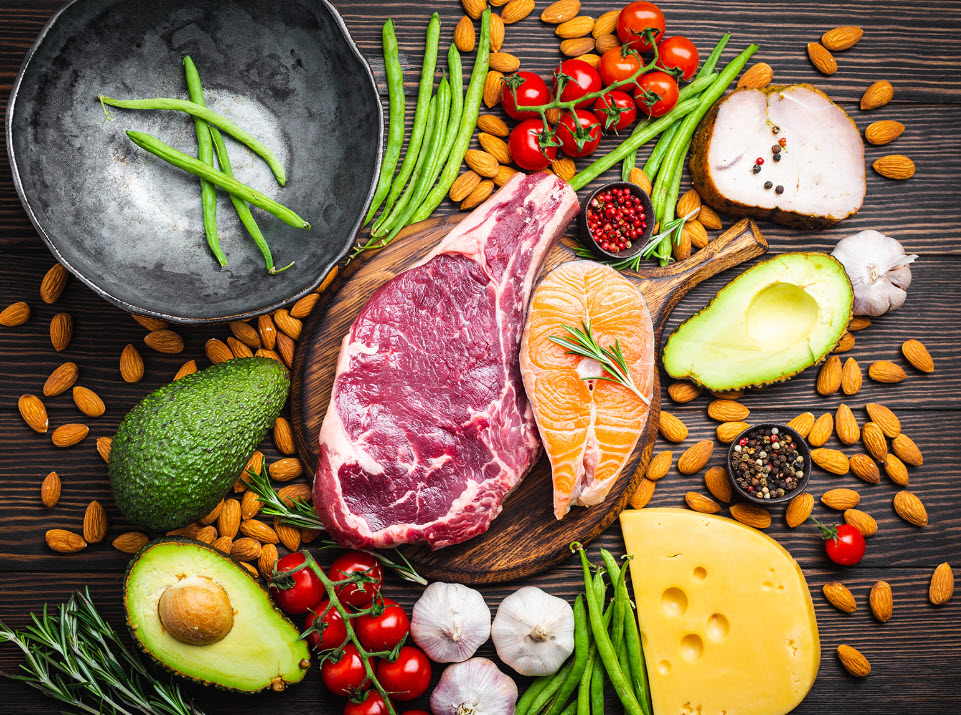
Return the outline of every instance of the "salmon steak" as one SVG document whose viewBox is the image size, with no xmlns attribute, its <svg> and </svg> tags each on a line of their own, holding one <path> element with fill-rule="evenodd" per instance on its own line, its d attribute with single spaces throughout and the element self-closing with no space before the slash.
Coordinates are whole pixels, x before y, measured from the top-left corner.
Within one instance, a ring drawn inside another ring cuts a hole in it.
<svg viewBox="0 0 961 715">
<path fill-rule="evenodd" d="M 526 392 L 533 408 L 537 429 L 551 465 L 555 517 L 561 520 L 573 505 L 590 506 L 604 501 L 646 427 L 653 390 L 655 369 L 653 327 L 647 304 L 637 287 L 613 268 L 592 261 L 580 260 L 564 263 L 547 274 L 534 291 L 521 344 L 520 363 Z M 637 393 L 620 383 L 598 377 L 610 377 L 597 360 L 576 355 L 550 338 L 571 338 L 565 326 L 582 330 L 585 325 L 598 346 L 612 349 L 618 345 Z"/>
</svg>

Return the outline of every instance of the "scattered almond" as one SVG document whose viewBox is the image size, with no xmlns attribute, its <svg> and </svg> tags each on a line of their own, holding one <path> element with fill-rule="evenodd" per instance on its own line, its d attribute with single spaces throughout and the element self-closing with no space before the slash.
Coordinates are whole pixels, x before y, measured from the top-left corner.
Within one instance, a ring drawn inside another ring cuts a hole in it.
<svg viewBox="0 0 961 715">
<path fill-rule="evenodd" d="M 934 371 L 934 365 L 933 360 L 930 354 L 923 344 L 916 340 L 912 339 L 902 343 L 902 353 L 909 363 L 919 370 L 926 373 L 930 373 Z"/>
<path fill-rule="evenodd" d="M 905 180 L 911 178 L 914 174 L 916 170 L 915 164 L 909 157 L 902 155 L 889 155 L 879 158 L 874 161 L 872 165 L 873 169 L 880 175 L 886 178 L 897 180 Z"/>
<path fill-rule="evenodd" d="M 593 38 L 589 37 L 581 37 L 577 38 L 563 40 L 560 44 L 560 49 L 563 54 L 569 57 L 575 57 L 592 52 L 595 48 L 595 42 Z"/>
<path fill-rule="evenodd" d="M 863 30 L 859 27 L 855 26 L 841 26 L 828 31 L 823 34 L 821 40 L 821 44 L 827 49 L 831 51 L 842 51 L 854 46 L 861 38 L 863 34 Z"/>
<path fill-rule="evenodd" d="M 551 167 L 556 176 L 568 182 L 576 175 L 576 166 L 571 158 L 564 156 L 560 156 L 551 163 Z"/>
<path fill-rule="evenodd" d="M 600 55 L 592 53 L 587 53 L 578 56 L 575 58 L 584 62 L 596 69 L 598 69 L 600 64 Z"/>
<path fill-rule="evenodd" d="M 760 529 L 764 529 L 770 526 L 771 522 L 771 517 L 769 512 L 762 507 L 753 504 L 745 503 L 733 503 L 730 508 L 731 516 L 738 521 L 754 528 Z"/>
<path fill-rule="evenodd" d="M 838 488 L 829 490 L 820 496 L 821 503 L 827 507 L 839 511 L 844 511 L 856 507 L 860 502 L 860 496 L 858 492 L 854 490 L 845 488 Z"/>
<path fill-rule="evenodd" d="M 273 528 L 267 524 L 254 518 L 250 518 L 241 522 L 240 528 L 240 532 L 246 536 L 253 538 L 262 543 L 268 543 L 275 544 L 279 543 L 279 538 Z"/>
<path fill-rule="evenodd" d="M 885 435 L 890 438 L 895 438 L 901 431 L 901 427 L 900 422 L 894 413 L 888 408 L 882 405 L 873 403 L 867 403 L 866 409 L 871 420 L 877 424 Z"/>
<path fill-rule="evenodd" d="M 952 569 L 948 563 L 944 562 L 939 565 L 935 570 L 932 575 L 929 587 L 929 599 L 932 604 L 938 606 L 946 604 L 951 599 L 954 589 L 954 578 Z"/>
<path fill-rule="evenodd" d="M 232 541 L 229 553 L 231 557 L 243 562 L 257 560 L 261 554 L 262 546 L 260 542 L 254 538 L 245 536 Z"/>
<path fill-rule="evenodd" d="M 789 427 L 799 434 L 802 438 L 807 439 L 815 423 L 815 418 L 812 413 L 808 412 L 798 415 L 786 424 Z"/>
<path fill-rule="evenodd" d="M 651 181 L 642 169 L 636 167 L 630 170 L 629 181 L 643 189 L 649 195 L 653 187 Z"/>
<path fill-rule="evenodd" d="M 265 581 L 269 581 L 273 576 L 275 572 L 276 563 L 278 559 L 278 552 L 276 546 L 272 544 L 264 544 L 261 549 L 261 553 L 258 559 L 258 570 L 260 574 Z"/>
<path fill-rule="evenodd" d="M 838 656 L 843 666 L 852 676 L 860 678 L 866 677 L 871 671 L 871 667 L 865 656 L 859 651 L 850 646 L 842 644 L 838 646 L 837 651 Z"/>
<path fill-rule="evenodd" d="M 703 225 L 696 219 L 690 219 L 684 223 L 683 230 L 689 233 L 692 246 L 699 249 L 705 247 L 711 241 Z"/>
<path fill-rule="evenodd" d="M 808 443 L 813 447 L 820 447 L 827 442 L 834 430 L 834 423 L 833 416 L 829 413 L 824 413 L 815 421 L 811 429 L 807 438 Z"/>
<path fill-rule="evenodd" d="M 878 425 L 872 422 L 866 422 L 862 429 L 862 441 L 869 454 L 878 462 L 883 463 L 887 457 L 888 453 L 887 443 L 883 433 Z"/>
<path fill-rule="evenodd" d="M 250 476 L 252 474 L 261 474 L 263 469 L 264 459 L 263 453 L 259 450 L 255 450 L 248 460 L 241 472 L 240 477 L 243 478 Z"/>
<path fill-rule="evenodd" d="M 40 398 L 32 394 L 22 394 L 18 400 L 18 408 L 22 418 L 28 426 L 36 432 L 41 433 L 46 433 L 49 427 L 49 418 L 44 404 Z"/>
<path fill-rule="evenodd" d="M 128 554 L 135 554 L 149 542 L 149 537 L 141 533 L 132 531 L 123 533 L 113 540 L 112 545 L 115 549 Z"/>
<path fill-rule="evenodd" d="M 78 377 L 79 371 L 77 365 L 72 362 L 65 362 L 53 371 L 47 379 L 43 387 L 43 394 L 47 397 L 52 397 L 61 394 L 74 385 Z"/>
<path fill-rule="evenodd" d="M 95 500 L 90 502 L 86 509 L 83 522 L 83 538 L 88 543 L 99 543 L 106 537 L 107 531 L 107 516 L 103 506 Z"/>
<path fill-rule="evenodd" d="M 312 492 L 310 486 L 304 483 L 297 483 L 283 487 L 277 491 L 277 495 L 285 505 L 292 506 L 295 501 L 303 501 L 309 503 L 312 499 Z"/>
<path fill-rule="evenodd" d="M 883 466 L 888 477 L 897 485 L 903 487 L 908 486 L 909 480 L 909 476 L 908 471 L 905 465 L 898 457 L 893 454 L 888 454 Z"/>
<path fill-rule="evenodd" d="M 843 368 L 839 357 L 831 355 L 826 361 L 819 372 L 816 384 L 816 389 L 818 393 L 824 396 L 829 396 L 835 393 L 840 389 Z"/>
<path fill-rule="evenodd" d="M 727 390 L 723 391 L 717 390 L 711 390 L 709 394 L 720 400 L 737 400 L 744 396 L 744 390 Z"/>
<path fill-rule="evenodd" d="M 2 311 L 0 311 L 0 325 L 7 327 L 15 327 L 24 324 L 30 318 L 30 310 L 29 305 L 25 302 L 17 302 L 8 306 Z"/>
<path fill-rule="evenodd" d="M 706 205 L 702 205 L 696 218 L 706 229 L 715 230 L 720 230 L 723 224 L 717 213 L 710 207 Z"/>
<path fill-rule="evenodd" d="M 912 492 L 905 490 L 896 494 L 893 500 L 893 507 L 898 516 L 909 523 L 918 526 L 925 526 L 928 522 L 928 518 L 925 507 L 919 498 Z"/>
<path fill-rule="evenodd" d="M 846 445 L 851 445 L 857 443 L 860 438 L 860 430 L 855 417 L 851 410 L 846 404 L 842 403 L 837 409 L 835 416 L 835 427 L 839 440 Z"/>
<path fill-rule="evenodd" d="M 74 322 L 72 316 L 66 313 L 57 313 L 51 320 L 49 331 L 52 345 L 57 352 L 61 352 L 67 348 L 72 338 L 74 330 Z"/>
<path fill-rule="evenodd" d="M 492 114 L 483 114 L 478 117 L 477 126 L 480 131 L 503 138 L 509 136 L 510 130 L 504 120 L 497 116 Z"/>
<path fill-rule="evenodd" d="M 490 180 L 483 180 L 475 187 L 460 205 L 462 211 L 472 209 L 487 200 L 493 192 L 494 186 L 494 182 Z"/>
<path fill-rule="evenodd" d="M 893 438 L 891 446 L 894 454 L 905 463 L 912 466 L 922 466 L 923 462 L 923 456 L 920 450 L 914 442 L 906 435 L 902 433 Z"/>
<path fill-rule="evenodd" d="M 292 368 L 293 364 L 296 347 L 295 341 L 284 333 L 280 331 L 277 335 L 277 350 L 281 357 L 283 362 L 288 368 Z"/>
<path fill-rule="evenodd" d="M 109 458 L 112 447 L 112 437 L 99 437 L 96 442 L 96 446 L 98 453 L 105 463 L 109 463 Z"/>
<path fill-rule="evenodd" d="M 890 102 L 894 95 L 894 89 L 890 82 L 884 81 L 877 81 L 868 87 L 861 99 L 860 104 L 861 109 L 867 111 L 875 109 Z"/>
<path fill-rule="evenodd" d="M 240 502 L 235 499 L 225 499 L 219 515 L 217 519 L 217 528 L 221 537 L 226 536 L 232 539 L 235 537 L 239 529 L 241 520 L 241 507 Z"/>
<path fill-rule="evenodd" d="M 903 132 L 905 128 L 904 125 L 899 122 L 891 120 L 882 120 L 870 124 L 865 130 L 865 139 L 870 143 L 874 145 L 885 145 L 897 139 Z"/>
<path fill-rule="evenodd" d="M 122 379 L 126 382 L 131 383 L 137 383 L 143 378 L 145 370 L 142 357 L 138 350 L 131 344 L 127 344 L 120 355 L 119 368 Z"/>
<path fill-rule="evenodd" d="M 719 512 L 721 509 L 720 505 L 712 499 L 706 496 L 696 492 L 688 492 L 685 497 L 688 507 L 695 511 L 702 513 L 713 514 Z"/>
<path fill-rule="evenodd" d="M 688 434 L 688 429 L 685 423 L 675 416 L 662 410 L 659 417 L 658 429 L 663 438 L 671 442 L 679 443 L 685 440 Z"/>
<path fill-rule="evenodd" d="M 204 350 L 211 364 L 217 364 L 225 362 L 234 358 L 233 352 L 230 349 L 223 341 L 215 338 L 211 338 L 205 344 Z"/>
<path fill-rule="evenodd" d="M 136 322 L 149 331 L 162 330 L 169 327 L 169 322 L 163 319 L 153 317 L 149 316 L 130 313 L 131 316 Z"/>
<path fill-rule="evenodd" d="M 835 347 L 832 353 L 839 354 L 850 351 L 854 346 L 856 341 L 854 337 L 850 332 L 846 332 L 842 336 Z"/>
<path fill-rule="evenodd" d="M 233 321 L 228 324 L 229 328 L 234 337 L 242 342 L 254 351 L 261 346 L 261 340 L 257 330 L 251 325 L 242 321 Z M 296 303 L 295 308 L 309 299 L 313 300 L 310 304 L 311 309 L 319 298 L 318 294 L 311 294 Z M 311 311 L 308 309 L 304 315 L 296 317 L 304 317 Z"/>
<path fill-rule="evenodd" d="M 483 93 L 483 99 L 484 103 L 488 108 L 492 108 L 500 103 L 503 78 L 503 73 L 491 69 L 486 75 Z"/>
<path fill-rule="evenodd" d="M 297 551 L 300 547 L 302 538 L 300 529 L 281 522 L 279 518 L 274 517 L 273 527 L 280 541 L 286 548 L 292 552 Z"/>
<path fill-rule="evenodd" d="M 635 509 L 640 509 L 647 505 L 652 497 L 655 489 L 656 482 L 646 478 L 640 480 L 636 489 L 630 499 L 630 506 Z"/>
<path fill-rule="evenodd" d="M 186 376 L 197 372 L 198 368 L 195 360 L 190 360 L 182 365 L 178 370 L 174 377 L 174 381 Z"/>
<path fill-rule="evenodd" d="M 281 308 L 274 312 L 273 317 L 274 322 L 277 328 L 294 340 L 299 340 L 302 330 L 303 324 L 299 319 L 292 317 L 287 309 Z"/>
<path fill-rule="evenodd" d="M 811 459 L 814 463 L 824 470 L 837 475 L 843 475 L 848 473 L 850 467 L 848 458 L 844 453 L 834 449 L 818 448 L 811 450 Z"/>
<path fill-rule="evenodd" d="M 591 33 L 595 39 L 602 35 L 616 33 L 617 22 L 620 14 L 620 10 L 612 10 L 602 14 L 594 23 Z"/>
<path fill-rule="evenodd" d="M 843 365 L 842 371 L 841 388 L 845 395 L 852 396 L 858 393 L 862 387 L 863 377 L 861 369 L 857 361 L 853 358 L 848 358 Z"/>
<path fill-rule="evenodd" d="M 646 469 L 646 478 L 652 481 L 656 481 L 666 475 L 670 468 L 673 460 L 673 451 L 666 450 L 659 453 L 652 458 Z"/>
<path fill-rule="evenodd" d="M 490 17 L 490 26 L 489 30 L 490 42 L 490 51 L 495 52 L 500 51 L 504 43 L 506 31 L 504 22 L 498 14 L 492 14 Z"/>
<path fill-rule="evenodd" d="M 458 50 L 462 53 L 467 53 L 471 52 L 475 49 L 476 41 L 476 34 L 473 22 L 470 16 L 466 15 L 460 19 L 455 28 L 453 36 L 453 41 Z"/>
<path fill-rule="evenodd" d="M 288 457 L 274 462 L 269 466 L 268 470 L 270 477 L 276 481 L 285 482 L 300 476 L 303 472 L 303 468 L 299 459 L 295 457 Z"/>
<path fill-rule="evenodd" d="M 707 410 L 709 416 L 713 419 L 722 422 L 743 421 L 749 416 L 750 412 L 748 408 L 742 404 L 733 400 L 718 399 L 709 403 Z"/>
<path fill-rule="evenodd" d="M 258 317 L 258 332 L 262 347 L 268 350 L 274 350 L 276 343 L 276 327 L 271 316 L 266 314 Z"/>
<path fill-rule="evenodd" d="M 232 336 L 228 336 L 226 342 L 234 358 L 245 358 L 252 357 L 253 353 L 248 345 Z M 318 294 L 310 294 L 314 296 Z"/>
<path fill-rule="evenodd" d="M 837 609 L 845 613 L 853 613 L 856 609 L 856 602 L 852 593 L 845 585 L 837 581 L 833 581 L 826 584 L 822 587 L 822 591 L 826 599 Z"/>
<path fill-rule="evenodd" d="M 556 107 L 552 107 L 546 110 L 545 115 L 547 119 L 549 124 L 553 126 L 557 124 L 561 117 L 561 110 Z"/>
<path fill-rule="evenodd" d="M 692 248 L 691 234 L 682 227 L 682 231 L 679 241 L 672 243 L 672 250 L 673 256 L 676 262 L 680 262 L 690 257 Z"/>
<path fill-rule="evenodd" d="M 594 21 L 591 17 L 581 15 L 566 21 L 558 25 L 555 29 L 555 34 L 562 39 L 569 39 L 580 38 L 585 36 L 591 34 L 594 27 Z"/>
<path fill-rule="evenodd" d="M 677 204 L 676 211 L 677 216 L 682 217 L 692 212 L 700 209 L 701 203 L 701 197 L 695 189 L 690 189 L 682 195 Z"/>
<path fill-rule="evenodd" d="M 580 0 L 558 0 L 542 11 L 540 18 L 543 22 L 551 24 L 558 24 L 567 21 L 576 17 L 581 7 Z"/>
<path fill-rule="evenodd" d="M 210 525 L 217 521 L 222 511 L 224 504 L 223 498 L 207 515 L 200 520 L 200 524 L 205 525 Z"/>
<path fill-rule="evenodd" d="M 47 272 L 42 280 L 40 288 L 40 295 L 42 300 L 48 304 L 53 304 L 59 299 L 65 287 L 69 277 L 69 273 L 62 264 L 56 262 Z"/>
<path fill-rule="evenodd" d="M 874 535 L 877 531 L 878 526 L 874 518 L 865 512 L 857 509 L 848 509 L 844 511 L 843 517 L 846 523 L 859 531 L 866 538 Z"/>
<path fill-rule="evenodd" d="M 748 423 L 741 421 L 725 422 L 720 424 L 716 429 L 716 434 L 719 441 L 725 444 L 731 443 L 740 433 L 749 428 Z"/>
<path fill-rule="evenodd" d="M 464 161 L 474 172 L 483 177 L 491 177 L 496 175 L 499 163 L 492 155 L 484 151 L 469 149 L 465 155 Z"/>
<path fill-rule="evenodd" d="M 198 532 L 195 538 L 199 541 L 209 545 L 215 541 L 217 537 L 217 532 L 216 527 L 210 525 L 206 526 L 203 526 Z"/>
<path fill-rule="evenodd" d="M 458 203 L 464 200 L 477 186 L 481 181 L 481 177 L 472 170 L 468 170 L 459 176 L 453 183 L 449 191 L 449 196 L 452 201 Z"/>
<path fill-rule="evenodd" d="M 871 325 L 871 320 L 866 316 L 854 316 L 849 323 L 848 327 L 848 331 L 853 332 L 865 329 Z"/>
<path fill-rule="evenodd" d="M 491 134 L 481 132 L 477 136 L 479 142 L 483 149 L 495 159 L 500 164 L 507 164 L 511 163 L 512 159 L 507 142 L 500 138 Z M 572 167 L 574 162 L 571 162 Z"/>
<path fill-rule="evenodd" d="M 56 472 L 52 470 L 44 479 L 41 486 L 41 501 L 44 506 L 48 508 L 53 508 L 59 501 L 61 493 L 61 480 Z"/>
<path fill-rule="evenodd" d="M 524 19 L 533 11 L 535 4 L 535 0 L 510 0 L 504 7 L 501 13 L 501 18 L 505 24 L 513 24 Z"/>
<path fill-rule="evenodd" d="M 324 532 L 318 529 L 301 528 L 300 531 L 302 543 L 307 544 L 311 543 L 313 541 Z"/>
<path fill-rule="evenodd" d="M 241 520 L 247 520 L 252 519 L 259 513 L 263 506 L 263 503 L 257 494 L 252 490 L 247 490 L 244 493 L 240 503 L 241 515 Z"/>
<path fill-rule="evenodd" d="M 60 553 L 76 553 L 86 548 L 87 543 L 82 536 L 73 532 L 62 529 L 51 529 L 46 532 L 45 537 L 46 543 L 51 549 Z"/>
<path fill-rule="evenodd" d="M 94 418 L 102 416 L 105 411 L 105 406 L 101 398 L 93 391 L 88 388 L 81 386 L 74 386 L 72 393 L 73 399 L 76 406 L 84 415 Z"/>
<path fill-rule="evenodd" d="M 851 470 L 859 479 L 868 483 L 875 484 L 880 483 L 880 474 L 878 466 L 872 458 L 862 453 L 859 453 L 852 456 L 849 461 Z"/>
<path fill-rule="evenodd" d="M 219 536 L 211 545 L 212 547 L 224 553 L 229 555 L 231 551 L 233 541 L 232 537 L 226 536 Z"/>
<path fill-rule="evenodd" d="M 502 165 L 498 170 L 497 175 L 493 179 L 493 183 L 497 186 L 501 186 L 508 181 L 511 177 L 520 172 L 512 167 Z"/>
<path fill-rule="evenodd" d="M 516 72 L 520 67 L 520 60 L 513 54 L 505 52 L 492 52 L 490 55 L 490 68 L 502 73 L 509 74 Z"/>
<path fill-rule="evenodd" d="M 680 472 L 688 475 L 693 474 L 701 470 L 706 465 L 713 453 L 714 449 L 714 444 L 712 440 L 702 440 L 688 448 L 681 456 L 678 461 L 677 467 Z"/>
<path fill-rule="evenodd" d="M 709 468 L 705 473 L 704 478 L 705 485 L 714 497 L 720 501 L 725 502 L 730 502 L 732 495 L 732 488 L 727 471 L 724 467 L 718 466 Z"/>
<path fill-rule="evenodd" d="M 825 75 L 833 75 L 837 70 L 837 63 L 831 52 L 827 50 L 824 46 L 818 43 L 808 43 L 807 48 L 807 52 L 810 59 L 818 71 Z"/>
<path fill-rule="evenodd" d="M 293 438 L 292 428 L 289 421 L 283 417 L 278 417 L 274 423 L 272 434 L 274 443 L 280 453 L 287 455 L 291 455 L 295 453 L 295 448 Z"/>
<path fill-rule="evenodd" d="M 199 534 L 201 527 L 198 523 L 192 523 L 185 526 L 166 532 L 166 536 L 175 536 L 193 539 Z"/>
<path fill-rule="evenodd" d="M 486 0 L 461 0 L 463 6 L 466 13 L 475 20 L 480 18 L 484 10 L 487 9 L 487 4 Z"/>
<path fill-rule="evenodd" d="M 809 492 L 802 492 L 794 497 L 789 503 L 785 515 L 787 526 L 791 528 L 795 528 L 806 521 L 812 512 L 814 504 L 814 498 Z"/>
<path fill-rule="evenodd" d="M 77 444 L 83 440 L 87 435 L 89 431 L 86 425 L 75 423 L 69 423 L 59 427 L 53 432 L 51 436 L 54 446 L 61 448 L 69 447 Z"/>
<path fill-rule="evenodd" d="M 166 329 L 152 331 L 144 337 L 144 341 L 147 346 L 158 352 L 169 354 L 176 354 L 182 352 L 184 348 L 184 343 L 182 337 L 174 331 Z"/>
<path fill-rule="evenodd" d="M 773 69 L 768 63 L 761 62 L 755 64 L 743 73 L 737 83 L 737 88 L 756 89 L 760 89 L 765 87 L 770 84 L 773 79 Z"/>
</svg>

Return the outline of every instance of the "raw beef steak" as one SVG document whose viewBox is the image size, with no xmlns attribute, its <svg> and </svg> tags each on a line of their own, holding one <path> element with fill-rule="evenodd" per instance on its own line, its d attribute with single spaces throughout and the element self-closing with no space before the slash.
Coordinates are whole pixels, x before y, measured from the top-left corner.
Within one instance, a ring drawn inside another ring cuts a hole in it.
<svg viewBox="0 0 961 715">
<path fill-rule="evenodd" d="M 330 403 L 320 433 L 320 454 L 314 485 L 314 503 L 329 532 L 342 544 L 355 547 L 381 547 L 422 541 L 437 549 L 482 534 L 500 511 L 502 502 L 532 466 L 539 451 L 538 436 L 519 368 L 519 347 L 531 286 L 544 258 L 579 209 L 575 193 L 565 182 L 547 173 L 514 176 L 494 196 L 459 224 L 424 260 L 379 287 L 355 320 L 341 347 Z"/>
</svg>

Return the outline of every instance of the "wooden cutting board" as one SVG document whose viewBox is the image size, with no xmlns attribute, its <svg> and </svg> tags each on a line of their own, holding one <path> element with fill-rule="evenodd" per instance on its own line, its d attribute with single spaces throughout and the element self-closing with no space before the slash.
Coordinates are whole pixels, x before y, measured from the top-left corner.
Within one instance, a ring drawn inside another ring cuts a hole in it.
<svg viewBox="0 0 961 715">
<path fill-rule="evenodd" d="M 554 518 L 550 469 L 547 458 L 543 456 L 508 499 L 486 533 L 460 544 L 434 551 L 424 546 L 405 546 L 402 550 L 427 579 L 477 584 L 497 583 L 529 576 L 551 568 L 570 556 L 568 545 L 573 541 L 589 542 L 607 528 L 624 509 L 643 475 L 652 453 L 660 410 L 660 374 L 655 370 L 654 394 L 647 428 L 604 503 L 591 508 L 575 507 L 559 522 Z M 421 222 L 408 228 L 389 245 L 341 279 L 325 293 L 326 301 L 316 306 L 302 332 L 294 363 L 291 405 L 296 447 L 306 466 L 313 472 L 318 460 L 320 428 L 328 405 L 340 345 L 356 315 L 378 287 L 425 256 L 462 218 L 463 214 Z M 638 284 L 649 306 L 654 330 L 655 348 L 659 347 L 664 326 L 673 308 L 686 292 L 705 279 L 766 252 L 768 246 L 754 222 L 743 219 L 686 261 L 663 268 L 651 266 L 640 273 L 624 273 Z M 576 258 L 569 236 L 550 252 L 542 272 Z"/>
</svg>

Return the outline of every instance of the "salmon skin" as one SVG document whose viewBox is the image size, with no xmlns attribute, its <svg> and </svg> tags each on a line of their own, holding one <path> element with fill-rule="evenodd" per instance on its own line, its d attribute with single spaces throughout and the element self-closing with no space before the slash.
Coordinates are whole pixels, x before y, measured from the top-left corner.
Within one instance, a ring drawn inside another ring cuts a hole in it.
<svg viewBox="0 0 961 715">
<path fill-rule="evenodd" d="M 573 505 L 590 506 L 604 501 L 646 427 L 654 381 L 654 344 L 651 317 L 646 302 L 637 287 L 612 267 L 581 259 L 560 265 L 545 276 L 534 291 L 522 340 L 520 361 L 525 389 L 532 405 L 540 437 L 551 464 L 555 515 L 560 521 Z M 600 346 L 611 349 L 618 341 L 631 377 L 643 399 L 622 384 L 590 378 L 603 375 L 599 362 L 572 354 L 549 338 L 569 336 L 563 326 L 579 328 L 589 323 L 593 337 Z"/>
</svg>

